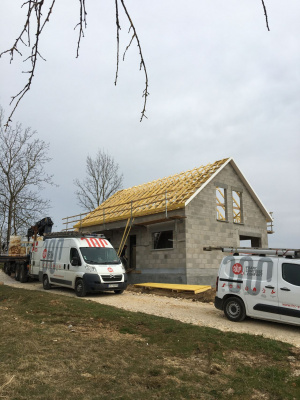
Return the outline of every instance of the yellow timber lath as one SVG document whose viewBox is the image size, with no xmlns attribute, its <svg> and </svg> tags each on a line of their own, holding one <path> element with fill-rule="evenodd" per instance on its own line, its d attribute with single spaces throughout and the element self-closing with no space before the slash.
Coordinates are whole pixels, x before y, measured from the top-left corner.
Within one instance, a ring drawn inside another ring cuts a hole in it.
<svg viewBox="0 0 300 400">
<path fill-rule="evenodd" d="M 160 213 L 174 210 L 184 208 L 187 200 L 217 171 L 228 159 L 224 159 L 207 165 L 147 183 L 141 185 L 118 191 L 75 225 L 75 228 L 86 227 L 97 225 L 101 225 L 106 223 Z"/>
<path fill-rule="evenodd" d="M 197 285 L 177 284 L 173 284 L 155 283 L 149 282 L 151 283 L 146 283 L 134 284 L 135 287 L 142 287 L 152 289 L 164 289 L 173 291 L 178 292 L 193 292 L 194 294 L 198 294 L 209 290 L 213 288 L 212 287 L 208 285 Z"/>
</svg>

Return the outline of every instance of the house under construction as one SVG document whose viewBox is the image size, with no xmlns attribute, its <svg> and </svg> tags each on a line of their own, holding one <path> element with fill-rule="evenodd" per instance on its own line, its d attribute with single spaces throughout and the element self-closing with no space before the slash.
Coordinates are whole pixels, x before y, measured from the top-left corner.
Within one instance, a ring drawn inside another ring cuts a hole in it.
<svg viewBox="0 0 300 400">
<path fill-rule="evenodd" d="M 214 285 L 220 261 L 224 254 L 203 251 L 204 246 L 219 246 L 238 247 L 245 244 L 254 247 L 268 247 L 268 223 L 272 223 L 272 218 L 232 158 L 228 158 L 178 174 L 119 191 L 78 222 L 74 227 L 84 232 L 103 233 L 117 250 L 121 251 L 125 243 L 127 247 L 128 265 L 130 269 L 129 280 L 134 283 L 145 282 L 180 283 L 189 284 Z"/>
</svg>

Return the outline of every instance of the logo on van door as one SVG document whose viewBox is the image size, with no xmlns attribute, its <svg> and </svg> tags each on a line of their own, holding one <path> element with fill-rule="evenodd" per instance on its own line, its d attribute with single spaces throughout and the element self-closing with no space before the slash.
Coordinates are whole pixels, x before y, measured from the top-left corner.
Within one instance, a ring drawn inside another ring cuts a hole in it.
<svg viewBox="0 0 300 400">
<path fill-rule="evenodd" d="M 243 268 L 241 264 L 240 263 L 236 263 L 232 266 L 232 270 L 235 275 L 239 275 L 243 273 Z"/>
<path fill-rule="evenodd" d="M 247 294 L 256 296 L 262 292 L 264 295 L 264 284 L 270 282 L 272 279 L 274 262 L 271 258 L 265 257 L 261 257 L 258 261 L 254 261 L 253 257 L 247 256 L 241 257 L 238 261 L 232 256 L 228 256 L 223 259 L 223 265 L 229 264 L 227 271 L 228 275 L 228 279 L 224 279 L 227 283 L 229 291 L 232 293 L 239 293 L 241 289 L 241 284 L 245 284 L 244 289 Z M 272 290 L 271 295 L 276 294 Z"/>
</svg>

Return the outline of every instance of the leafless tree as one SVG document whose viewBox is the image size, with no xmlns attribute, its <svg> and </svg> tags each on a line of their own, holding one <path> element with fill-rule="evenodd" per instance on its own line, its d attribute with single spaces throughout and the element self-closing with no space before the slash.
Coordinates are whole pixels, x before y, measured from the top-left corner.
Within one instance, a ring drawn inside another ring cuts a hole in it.
<svg viewBox="0 0 300 400">
<path fill-rule="evenodd" d="M 119 166 L 110 155 L 106 153 L 102 150 L 98 150 L 95 160 L 88 156 L 86 160 L 86 178 L 81 182 L 77 179 L 73 182 L 77 188 L 75 193 L 77 197 L 80 206 L 86 211 L 91 211 L 98 207 L 99 205 L 117 191 L 122 188 L 123 180 L 123 174 L 119 174 Z"/>
<path fill-rule="evenodd" d="M 47 212 L 49 208 L 49 201 L 41 196 L 41 191 L 45 184 L 53 184 L 51 176 L 45 173 L 44 168 L 45 164 L 51 160 L 47 155 L 50 145 L 35 137 L 36 133 L 29 128 L 23 129 L 21 124 L 17 123 L 14 129 L 10 126 L 4 129 L 3 123 L 4 113 L 0 107 L 0 206 L 1 214 L 0 223 L 2 236 L 8 242 L 11 234 L 17 234 L 24 233 L 35 221 L 39 217 Z"/>
<path fill-rule="evenodd" d="M 12 117 L 21 100 L 30 89 L 35 72 L 38 59 L 44 59 L 40 53 L 39 46 L 45 26 L 49 21 L 55 5 L 56 0 L 28 0 L 23 3 L 21 7 L 27 7 L 27 13 L 23 27 L 20 32 L 12 47 L 0 53 L 0 58 L 5 54 L 10 54 L 10 64 L 13 60 L 16 53 L 22 57 L 23 56 L 19 47 L 23 45 L 29 49 L 29 53 L 24 57 L 24 61 L 30 60 L 31 65 L 30 70 L 26 71 L 29 76 L 28 81 L 20 91 L 12 97 L 10 104 L 15 104 L 6 124 L 9 125 Z M 128 49 L 131 45 L 133 41 L 136 41 L 140 57 L 140 70 L 144 70 L 145 80 L 145 87 L 143 93 L 144 101 L 140 121 L 146 116 L 146 106 L 148 94 L 148 75 L 142 52 L 140 41 L 134 24 L 129 13 L 124 0 L 115 0 L 117 36 L 117 61 L 115 81 L 115 85 L 117 84 L 119 65 L 119 32 L 121 28 L 119 20 L 119 5 L 120 3 L 129 23 L 129 30 L 132 34 L 129 43 L 124 52 L 123 56 L 123 60 Z M 78 35 L 76 57 L 79 57 L 79 52 L 81 40 L 84 36 L 84 32 L 87 26 L 86 0 L 79 0 L 79 21 L 75 28 L 79 31 Z M 34 39 L 32 40 L 32 27 L 34 27 Z"/>
<path fill-rule="evenodd" d="M 15 104 L 6 124 L 9 124 L 13 115 L 21 100 L 30 89 L 35 72 L 38 59 L 44 59 L 41 55 L 39 49 L 39 45 L 42 38 L 43 31 L 53 12 L 56 0 L 25 0 L 21 7 L 27 7 L 27 13 L 24 24 L 17 38 L 10 48 L 0 53 L 0 57 L 6 54 L 10 54 L 10 64 L 13 60 L 16 53 L 23 57 L 19 46 L 23 45 L 29 49 L 29 53 L 24 57 L 24 61 L 30 60 L 31 66 L 27 72 L 29 76 L 27 83 L 24 86 L 17 94 L 13 96 L 10 104 Z M 132 34 L 129 43 L 124 52 L 123 56 L 123 60 L 128 49 L 131 45 L 133 41 L 136 41 L 140 57 L 140 70 L 144 70 L 145 82 L 145 86 L 143 92 L 143 98 L 144 98 L 140 121 L 146 116 L 146 109 L 147 99 L 149 94 L 148 89 L 149 84 L 148 79 L 148 75 L 140 41 L 134 24 L 124 0 L 115 0 L 117 39 L 117 57 L 116 68 L 115 85 L 117 84 L 119 65 L 119 33 L 121 29 L 119 17 L 119 7 L 120 3 L 129 23 L 129 30 Z M 74 29 L 78 29 L 78 35 L 76 57 L 78 57 L 80 46 L 87 24 L 86 0 L 79 0 L 79 20 Z M 269 27 L 267 12 L 265 5 L 264 0 L 260 0 L 263 7 L 267 29 L 270 30 Z M 34 27 L 34 37 L 32 34 L 31 28 Z"/>
</svg>

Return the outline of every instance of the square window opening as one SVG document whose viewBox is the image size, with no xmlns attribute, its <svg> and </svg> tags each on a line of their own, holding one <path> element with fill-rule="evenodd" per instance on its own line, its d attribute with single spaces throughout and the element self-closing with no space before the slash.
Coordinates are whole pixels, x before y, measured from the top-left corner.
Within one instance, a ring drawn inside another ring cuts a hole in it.
<svg viewBox="0 0 300 400">
<path fill-rule="evenodd" d="M 160 249 L 168 249 L 173 248 L 173 231 L 171 230 L 167 231 L 155 232 L 152 234 L 152 237 L 153 249 L 157 250 Z"/>
</svg>

